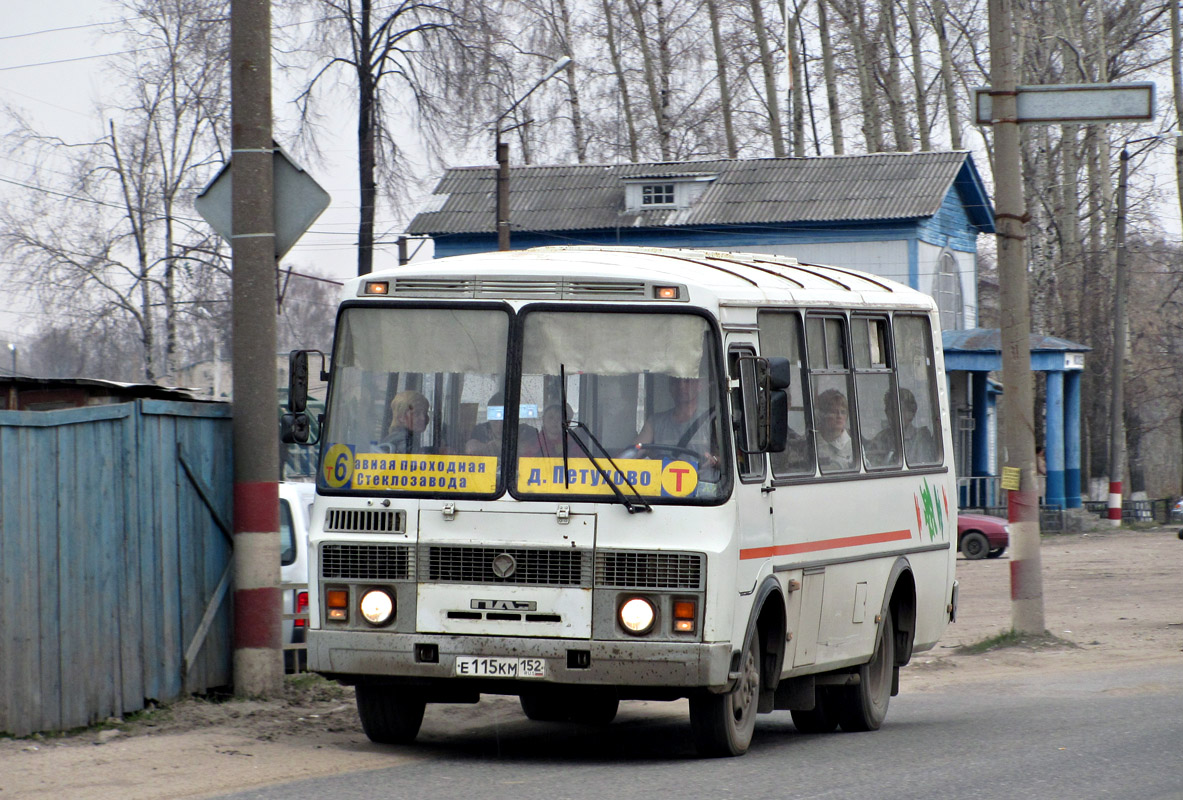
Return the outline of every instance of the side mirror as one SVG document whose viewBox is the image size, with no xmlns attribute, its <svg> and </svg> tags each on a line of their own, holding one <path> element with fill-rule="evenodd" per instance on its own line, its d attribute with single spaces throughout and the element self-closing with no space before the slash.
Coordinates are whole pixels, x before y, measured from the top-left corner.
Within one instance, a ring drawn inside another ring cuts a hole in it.
<svg viewBox="0 0 1183 800">
<path fill-rule="evenodd" d="M 307 403 L 308 391 L 308 352 L 303 350 L 292 350 L 289 355 L 289 380 L 288 407 L 291 412 L 298 414 L 305 411 Z"/>
<path fill-rule="evenodd" d="M 286 444 L 307 444 L 310 437 L 310 420 L 306 412 L 301 411 L 296 413 L 286 413 L 282 415 L 280 423 L 280 440 Z"/>
<path fill-rule="evenodd" d="M 788 432 L 788 395 L 785 390 L 791 385 L 792 366 L 788 359 L 780 357 L 771 357 L 757 360 L 760 399 L 758 403 L 759 416 L 757 429 L 759 449 L 764 452 L 783 452 L 787 446 Z"/>
</svg>

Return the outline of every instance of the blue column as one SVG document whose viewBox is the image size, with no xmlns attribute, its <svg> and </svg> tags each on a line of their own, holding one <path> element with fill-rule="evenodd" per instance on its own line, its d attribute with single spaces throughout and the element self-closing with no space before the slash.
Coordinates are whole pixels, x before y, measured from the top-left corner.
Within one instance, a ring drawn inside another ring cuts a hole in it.
<svg viewBox="0 0 1183 800">
<path fill-rule="evenodd" d="M 972 411 L 974 422 L 972 438 L 972 451 L 971 470 L 973 476 L 984 476 L 989 474 L 989 446 L 988 413 L 989 409 L 988 386 L 988 372 L 972 372 L 971 376 L 972 384 Z"/>
<path fill-rule="evenodd" d="M 1081 487 L 1081 428 L 1080 424 L 1081 402 L 1080 391 L 1082 371 L 1074 370 L 1065 373 L 1065 398 L 1064 402 L 1065 440 L 1065 495 L 1067 508 L 1082 508 Z"/>
<path fill-rule="evenodd" d="M 1045 505 L 1065 507 L 1065 478 L 1064 473 L 1065 459 L 1064 436 L 1064 373 L 1060 371 L 1046 373 L 1046 415 L 1045 438 L 1046 476 Z"/>
<path fill-rule="evenodd" d="M 971 474 L 976 477 L 989 475 L 989 421 L 988 372 L 971 372 L 972 414 L 973 418 Z M 987 481 L 974 482 L 975 495 L 970 504 L 976 506 L 990 505 L 990 499 L 985 490 Z"/>
</svg>

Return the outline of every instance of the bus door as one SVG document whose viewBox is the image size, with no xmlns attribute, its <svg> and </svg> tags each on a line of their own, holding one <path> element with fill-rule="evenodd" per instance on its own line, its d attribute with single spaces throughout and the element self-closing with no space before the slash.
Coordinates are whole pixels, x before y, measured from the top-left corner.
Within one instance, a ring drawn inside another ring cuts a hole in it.
<svg viewBox="0 0 1183 800">
<path fill-rule="evenodd" d="M 753 595 L 771 554 L 770 549 L 773 543 L 773 518 L 771 512 L 772 489 L 764 454 L 758 451 L 758 442 L 747 440 L 754 426 L 736 424 L 736 458 L 738 479 L 734 495 L 739 556 L 736 585 L 741 598 Z M 734 420 L 754 419 L 756 414 L 757 384 L 754 346 L 749 342 L 732 340 L 728 350 L 728 372 L 732 407 Z M 737 605 L 737 626 L 743 631 L 750 604 L 741 600 Z"/>
</svg>

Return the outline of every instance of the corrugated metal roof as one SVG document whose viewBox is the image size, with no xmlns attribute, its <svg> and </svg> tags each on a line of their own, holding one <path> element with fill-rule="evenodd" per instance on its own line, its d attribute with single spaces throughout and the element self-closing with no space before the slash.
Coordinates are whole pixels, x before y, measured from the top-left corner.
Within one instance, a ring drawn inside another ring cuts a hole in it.
<svg viewBox="0 0 1183 800">
<path fill-rule="evenodd" d="M 999 329 L 974 328 L 965 330 L 952 330 L 942 331 L 943 349 L 948 352 L 1001 352 L 1001 334 Z M 1086 352 L 1092 349 L 1088 346 L 1058 337 L 1032 333 L 1029 337 L 1029 349 L 1033 352 L 1047 351 Z"/>
<path fill-rule="evenodd" d="M 984 231 L 992 230 L 990 203 L 968 152 L 922 152 L 810 158 L 782 158 L 604 165 L 524 166 L 511 168 L 511 217 L 514 231 L 545 231 L 810 222 L 864 222 L 924 218 L 935 215 L 954 183 L 961 189 L 970 218 Z M 407 229 L 411 234 L 493 233 L 495 167 L 457 167 L 446 171 L 431 198 Z M 666 179 L 706 175 L 716 176 L 688 209 L 666 208 L 628 211 L 625 207 L 625 183 L 647 178 Z"/>
</svg>

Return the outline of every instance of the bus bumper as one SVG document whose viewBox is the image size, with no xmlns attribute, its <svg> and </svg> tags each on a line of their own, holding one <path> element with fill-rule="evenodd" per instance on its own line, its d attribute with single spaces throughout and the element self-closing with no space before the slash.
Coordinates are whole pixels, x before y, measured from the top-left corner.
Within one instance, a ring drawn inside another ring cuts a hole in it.
<svg viewBox="0 0 1183 800">
<path fill-rule="evenodd" d="M 718 690 L 729 685 L 729 667 L 733 651 L 729 643 L 614 641 L 512 637 L 457 636 L 442 634 L 401 634 L 372 632 L 308 630 L 308 670 L 332 676 L 372 676 L 444 679 L 455 678 L 457 657 L 543 658 L 547 665 L 545 678 L 516 679 L 521 683 L 545 682 L 571 684 L 670 687 L 706 687 Z"/>
</svg>

